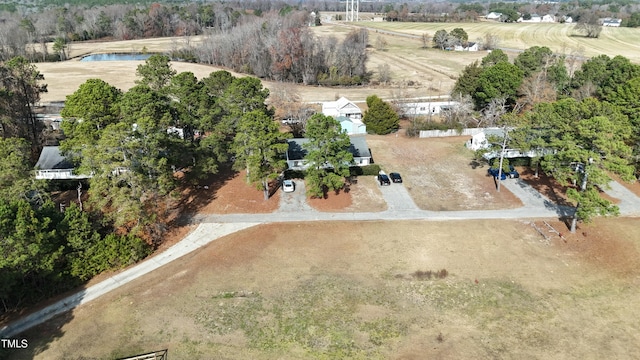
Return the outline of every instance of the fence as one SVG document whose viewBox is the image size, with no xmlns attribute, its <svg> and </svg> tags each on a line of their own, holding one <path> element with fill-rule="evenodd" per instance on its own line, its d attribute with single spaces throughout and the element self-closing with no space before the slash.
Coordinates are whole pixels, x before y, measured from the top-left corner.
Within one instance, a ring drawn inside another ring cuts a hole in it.
<svg viewBox="0 0 640 360">
<path fill-rule="evenodd" d="M 443 137 L 464 136 L 472 136 L 477 134 L 481 132 L 486 129 L 480 128 L 466 128 L 459 131 L 455 129 L 445 130 L 421 130 L 419 133 L 419 138 Z"/>
</svg>

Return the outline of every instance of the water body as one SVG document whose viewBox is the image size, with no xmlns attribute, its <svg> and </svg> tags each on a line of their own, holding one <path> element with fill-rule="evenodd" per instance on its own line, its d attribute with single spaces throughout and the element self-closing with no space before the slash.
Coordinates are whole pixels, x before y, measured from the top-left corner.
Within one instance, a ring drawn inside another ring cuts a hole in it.
<svg viewBox="0 0 640 360">
<path fill-rule="evenodd" d="M 108 53 L 106 54 L 94 54 L 83 57 L 80 61 L 123 61 L 138 60 L 136 61 L 146 60 L 154 54 L 127 53 Z"/>
</svg>

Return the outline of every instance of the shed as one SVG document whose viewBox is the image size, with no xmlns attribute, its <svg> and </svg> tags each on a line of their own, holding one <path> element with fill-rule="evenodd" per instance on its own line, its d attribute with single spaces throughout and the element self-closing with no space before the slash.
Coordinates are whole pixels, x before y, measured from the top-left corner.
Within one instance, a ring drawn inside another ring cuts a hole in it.
<svg viewBox="0 0 640 360">
<path fill-rule="evenodd" d="M 366 125 L 359 119 L 352 119 L 344 116 L 340 116 L 336 119 L 340 124 L 343 132 L 345 132 L 349 135 L 366 134 Z"/>
</svg>

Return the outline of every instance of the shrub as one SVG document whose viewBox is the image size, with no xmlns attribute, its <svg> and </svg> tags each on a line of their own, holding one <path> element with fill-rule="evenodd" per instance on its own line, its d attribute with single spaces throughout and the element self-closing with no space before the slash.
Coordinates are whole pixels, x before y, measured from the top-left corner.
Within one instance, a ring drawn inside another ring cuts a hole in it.
<svg viewBox="0 0 640 360">
<path fill-rule="evenodd" d="M 378 175 L 379 171 L 381 170 L 379 165 L 375 164 L 369 164 L 371 165 L 361 166 L 354 166 L 350 167 L 350 172 L 351 176 L 357 176 Z"/>
</svg>

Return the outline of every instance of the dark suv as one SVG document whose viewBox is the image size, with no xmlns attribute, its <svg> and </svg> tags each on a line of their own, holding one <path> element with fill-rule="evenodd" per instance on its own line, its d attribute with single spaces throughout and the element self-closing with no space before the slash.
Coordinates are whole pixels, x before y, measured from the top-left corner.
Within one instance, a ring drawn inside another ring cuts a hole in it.
<svg viewBox="0 0 640 360">
<path fill-rule="evenodd" d="M 379 174 L 378 176 L 378 180 L 381 186 L 386 185 L 390 185 L 391 183 L 391 182 L 389 178 L 386 174 Z"/>
<path fill-rule="evenodd" d="M 389 176 L 392 182 L 397 183 L 403 183 L 402 178 L 400 174 L 395 172 L 393 172 L 389 174 Z"/>
</svg>

